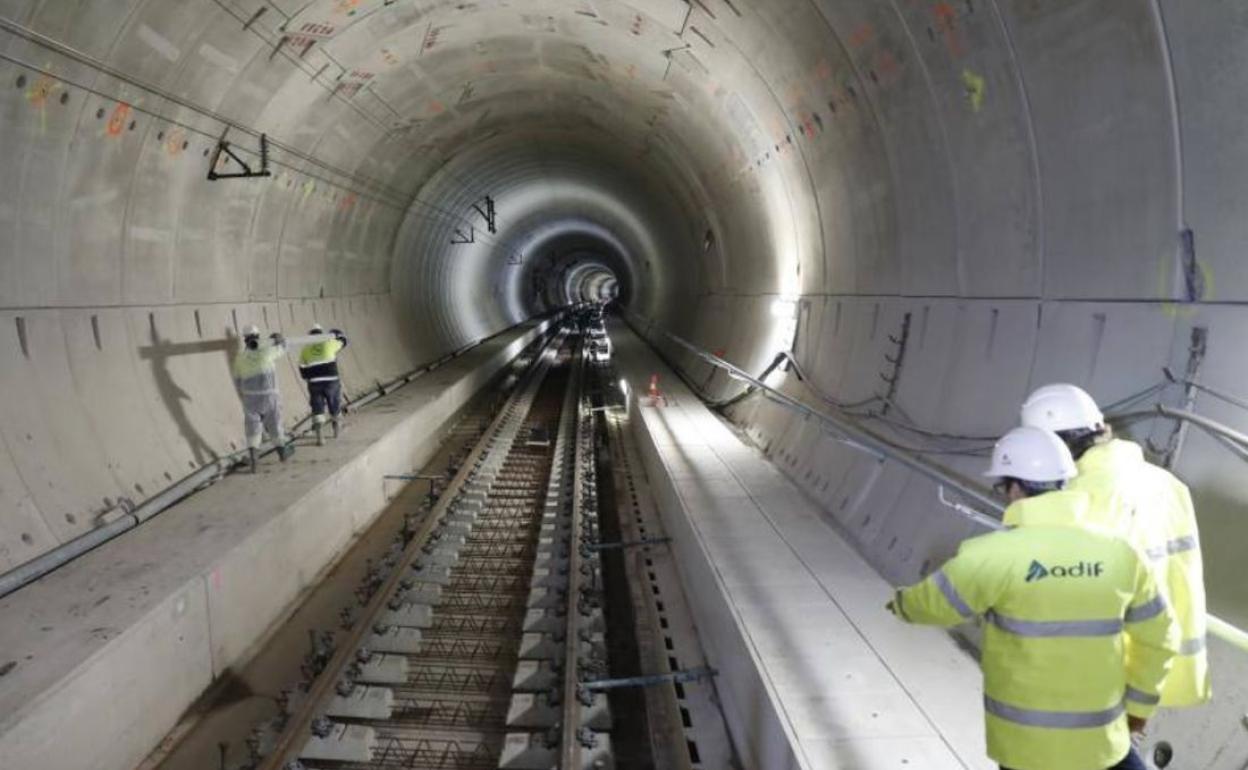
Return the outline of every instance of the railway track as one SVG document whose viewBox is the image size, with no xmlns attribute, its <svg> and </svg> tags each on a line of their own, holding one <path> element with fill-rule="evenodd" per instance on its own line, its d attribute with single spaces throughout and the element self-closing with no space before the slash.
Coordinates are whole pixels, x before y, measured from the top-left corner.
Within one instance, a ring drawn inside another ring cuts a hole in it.
<svg viewBox="0 0 1248 770">
<path fill-rule="evenodd" d="M 600 565 L 588 544 L 597 538 L 592 419 L 584 392 L 585 362 L 583 338 L 575 330 L 559 333 L 535 361 L 437 501 L 402 546 L 394 549 L 385 575 L 353 622 L 310 663 L 315 678 L 288 698 L 284 715 L 252 739 L 259 770 L 362 770 L 370 768 L 425 770 L 575 770 L 613 767 L 609 735 L 611 721 L 606 696 L 583 686 L 606 672 Z"/>
</svg>

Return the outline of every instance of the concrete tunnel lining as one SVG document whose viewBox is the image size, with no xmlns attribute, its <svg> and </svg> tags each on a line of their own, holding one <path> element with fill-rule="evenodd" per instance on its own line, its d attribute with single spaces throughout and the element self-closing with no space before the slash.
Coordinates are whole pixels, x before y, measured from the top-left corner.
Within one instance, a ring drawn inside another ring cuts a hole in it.
<svg viewBox="0 0 1248 770">
<path fill-rule="evenodd" d="M 1236 345 L 1248 289 L 1241 215 L 1248 141 L 1235 96 L 1248 50 L 1248 11 L 1227 0 L 1198 3 L 874 2 L 538 2 L 526 5 L 234 0 L 91 2 L 12 0 L 2 7 L 5 98 L 0 299 L 0 565 L 8 569 L 92 528 L 102 513 L 143 499 L 239 441 L 238 412 L 224 365 L 241 323 L 301 332 L 315 320 L 350 330 L 344 384 L 354 394 L 548 308 L 536 260 L 508 270 L 506 260 L 552 237 L 601 229 L 615 245 L 611 265 L 633 313 L 758 372 L 788 338 L 774 302 L 793 302 L 794 350 L 819 392 L 848 402 L 879 395 L 903 323 L 912 332 L 893 398 L 924 429 L 963 436 L 999 435 L 1031 385 L 1073 379 L 1107 403 L 1157 384 L 1163 364 L 1181 372 L 1192 357 L 1192 329 L 1208 329 L 1200 380 L 1236 393 L 1245 371 Z M 835 456 L 824 434 L 757 399 L 732 414 L 789 476 L 832 509 L 876 512 L 854 540 L 890 580 L 913 579 L 969 532 L 898 471 Z M 1244 499 L 1241 462 L 1204 433 L 1185 433 L 1174 468 L 1192 484 L 1205 535 L 1211 610 L 1248 626 L 1248 591 L 1237 572 Z M 1220 651 L 1225 683 L 1210 715 L 1174 714 L 1195 748 L 1226 746 L 1226 721 L 1246 704 L 1244 661 Z M 227 124 L 239 150 L 254 159 L 255 129 L 274 138 L 274 179 L 206 183 L 207 159 Z M 500 231 L 466 248 L 449 244 L 454 229 L 482 225 L 470 205 L 488 193 L 498 201 Z M 1196 411 L 1234 427 L 1248 422 L 1238 407 L 1201 396 Z M 1164 449 L 1176 435 L 1167 421 L 1136 424 L 1132 433 Z M 685 361 L 712 396 L 736 392 L 736 383 Z M 280 387 L 294 417 L 304 404 L 295 370 L 284 369 Z M 954 453 L 941 461 L 968 473 L 979 460 Z M 973 443 L 946 441 L 928 449 L 961 452 Z M 1174 406 L 1184 398 L 1173 386 L 1159 396 Z"/>
</svg>

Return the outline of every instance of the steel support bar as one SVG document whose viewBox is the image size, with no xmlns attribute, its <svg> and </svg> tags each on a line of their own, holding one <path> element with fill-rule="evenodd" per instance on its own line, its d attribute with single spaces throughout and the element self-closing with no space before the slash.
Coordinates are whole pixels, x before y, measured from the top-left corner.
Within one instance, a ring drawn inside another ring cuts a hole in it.
<svg viewBox="0 0 1248 770">
<path fill-rule="evenodd" d="M 410 481 L 425 480 L 441 480 L 447 477 L 443 475 L 429 474 L 384 474 L 383 479 Z"/>
<path fill-rule="evenodd" d="M 635 541 L 622 541 L 603 543 L 595 543 L 587 545 L 587 548 L 592 551 L 599 551 L 620 549 L 624 549 L 669 543 L 672 539 L 669 537 L 660 537 L 658 538 L 645 538 Z"/>
<path fill-rule="evenodd" d="M 695 681 L 716 676 L 719 671 L 708 666 L 665 673 L 613 679 L 605 679 L 581 683 L 581 689 L 589 691 L 601 691 L 615 689 L 635 687 L 647 687 L 659 685 L 670 682 L 679 683 Z"/>
</svg>

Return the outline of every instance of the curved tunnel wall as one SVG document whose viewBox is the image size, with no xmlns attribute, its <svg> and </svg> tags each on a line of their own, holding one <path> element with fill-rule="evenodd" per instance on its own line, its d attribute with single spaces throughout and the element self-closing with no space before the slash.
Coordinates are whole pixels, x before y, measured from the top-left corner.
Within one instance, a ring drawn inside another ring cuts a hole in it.
<svg viewBox="0 0 1248 770">
<path fill-rule="evenodd" d="M 592 257 L 608 263 L 632 313 L 758 371 L 788 342 L 822 394 L 852 402 L 890 391 L 907 418 L 928 430 L 987 437 L 1009 428 L 1027 388 L 1056 378 L 1081 382 L 1106 403 L 1159 382 L 1163 365 L 1185 369 L 1193 327 L 1208 329 L 1200 380 L 1241 393 L 1240 333 L 1248 274 L 1242 254 L 1248 137 L 1239 105 L 1248 46 L 1248 11 L 1231 0 L 1130 2 L 999 0 L 568 1 L 441 3 L 374 0 L 120 0 L 0 2 L 2 169 L 0 279 L 0 568 L 16 565 L 86 529 L 118 499 L 143 497 L 239 439 L 239 415 L 225 365 L 240 323 L 301 332 L 314 318 L 351 332 L 345 379 L 354 392 L 560 302 L 559 275 Z M 971 530 L 936 503 L 931 486 L 856 455 L 762 401 L 746 401 L 733 414 L 795 479 L 822 500 L 887 576 L 910 580 Z M 1214 610 L 1248 624 L 1248 587 L 1236 577 L 1244 497 L 1241 462 L 1203 434 L 1188 431 L 1175 467 L 1195 488 Z M 261 130 L 272 138 L 273 179 L 206 182 L 210 154 L 223 133 L 253 167 Z M 1248 423 L 1240 409 L 1200 397 L 1196 409 L 1236 427 Z M 283 370 L 282 390 L 293 414 L 303 411 L 296 372 Z M 1133 432 L 1165 449 L 1172 426 L 1140 422 Z M 733 384 L 689 363 L 694 376 L 713 392 L 735 392 Z M 471 207 L 488 194 L 497 204 L 496 234 Z M 902 367 L 887 362 L 909 317 Z M 975 457 L 940 454 L 941 460 L 970 473 Z M 1218 713 L 1230 714 L 1245 694 L 1229 692 Z"/>
</svg>

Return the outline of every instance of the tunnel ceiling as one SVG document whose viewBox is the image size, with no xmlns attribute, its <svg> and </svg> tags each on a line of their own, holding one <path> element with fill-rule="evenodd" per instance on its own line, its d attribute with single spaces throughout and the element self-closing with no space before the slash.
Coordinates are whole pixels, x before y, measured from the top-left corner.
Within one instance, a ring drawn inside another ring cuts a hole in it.
<svg viewBox="0 0 1248 770">
<path fill-rule="evenodd" d="M 1237 210 L 1248 196 L 1248 130 L 1239 104 L 1248 52 L 1248 5 L 1230 0 L 1107 3 L 1102 0 L 593 0 L 441 3 L 407 0 L 0 0 L 5 153 L 0 153 L 0 308 L 9 330 L 0 340 L 0 432 L 0 507 L 14 512 L 0 533 L 0 559 L 14 564 L 90 528 L 97 514 L 161 488 L 237 440 L 237 405 L 221 360 L 243 322 L 301 331 L 314 319 L 353 328 L 347 387 L 359 393 L 593 287 L 612 285 L 635 314 L 757 372 L 789 345 L 823 392 L 858 400 L 891 392 L 921 425 L 983 436 L 1008 428 L 1029 385 L 1071 378 L 1109 402 L 1155 381 L 1162 365 L 1185 366 L 1193 326 L 1210 327 L 1207 369 L 1235 384 L 1243 372 L 1217 345 L 1236 337 L 1236 308 L 1248 294 L 1248 220 Z M 1231 523 L 1240 467 L 1193 441 L 1192 475 L 1218 493 L 1213 509 Z M 256 169 L 261 132 L 269 137 L 272 178 L 206 180 L 220 138 Z M 907 332 L 911 347 L 902 374 L 887 366 Z M 494 233 L 476 209 L 495 203 Z M 734 387 L 702 371 L 712 391 Z M 771 418 L 761 411 L 741 418 L 756 427 Z M 282 386 L 300 400 L 293 371 Z M 109 442 L 130 435 L 138 448 Z"/>
</svg>

